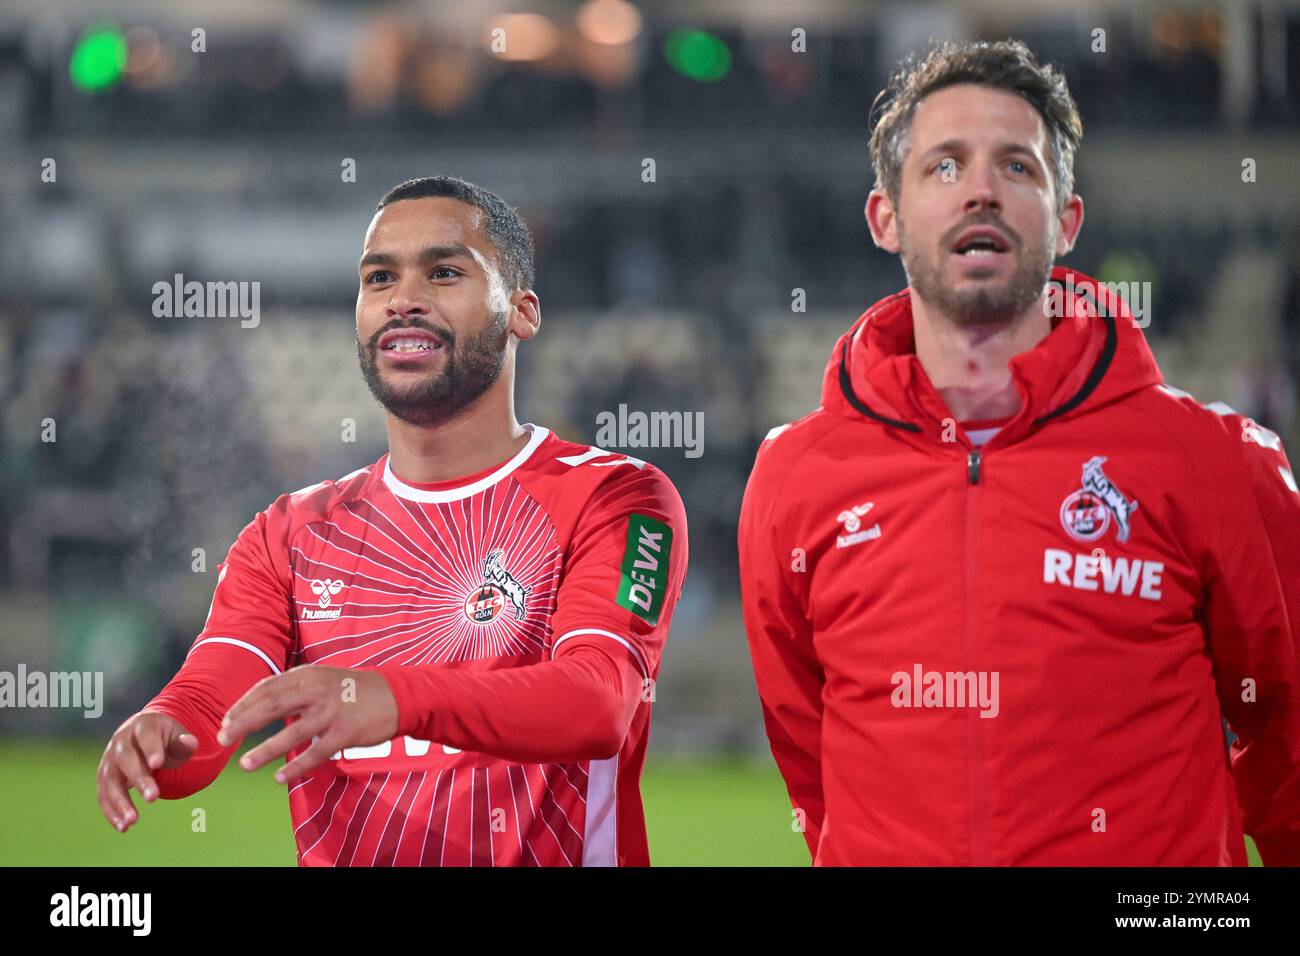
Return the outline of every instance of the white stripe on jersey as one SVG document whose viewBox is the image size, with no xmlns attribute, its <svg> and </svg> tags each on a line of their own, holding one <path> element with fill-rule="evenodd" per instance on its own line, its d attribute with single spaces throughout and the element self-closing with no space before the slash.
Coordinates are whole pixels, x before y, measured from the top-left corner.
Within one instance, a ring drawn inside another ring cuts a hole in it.
<svg viewBox="0 0 1300 956">
<path fill-rule="evenodd" d="M 389 815 L 375 842 L 375 849 L 370 866 L 375 866 L 378 853 L 383 843 L 383 836 L 387 833 L 388 827 L 391 823 L 393 815 L 399 805 L 415 772 L 409 772 L 401 790 L 391 806 Z M 400 850 L 401 835 L 399 830 L 399 835 L 396 849 Z M 404 815 L 402 831 L 405 829 L 405 815 Z M 425 775 L 421 772 L 421 781 Z M 419 788 L 417 785 L 417 797 Z"/>
<path fill-rule="evenodd" d="M 208 643 L 221 644 L 227 644 L 240 647 L 250 651 L 263 660 L 277 676 L 282 673 L 281 669 L 275 664 L 265 652 L 253 645 L 233 638 L 221 637 L 213 637 L 201 640 L 192 647 L 187 657 L 200 647 Z"/>
<path fill-rule="evenodd" d="M 582 866 L 617 866 L 617 800 L 618 756 L 606 759 L 590 761 L 588 776 L 585 828 Z"/>
<path fill-rule="evenodd" d="M 562 642 L 570 637 L 585 634 L 595 634 L 611 638 L 625 647 L 632 653 L 644 678 L 648 678 L 649 674 L 641 655 L 633 645 L 623 637 L 603 629 L 591 628 L 570 630 L 555 641 L 552 647 L 552 658 Z"/>
<path fill-rule="evenodd" d="M 450 778 L 447 801 L 447 810 L 441 831 L 442 841 L 439 858 L 439 867 L 444 866 L 446 837 L 449 826 L 450 812 L 453 802 L 452 797 L 454 790 L 455 768 L 452 768 L 451 778 Z"/>
<path fill-rule="evenodd" d="M 439 786 L 443 770 L 439 770 L 430 799 L 428 816 L 426 821 L 425 834 L 425 839 L 421 845 L 421 851 L 418 866 L 423 867 L 424 853 L 428 843 L 427 836 L 432 828 L 431 824 L 433 811 L 436 804 L 436 800 Z"/>
<path fill-rule="evenodd" d="M 519 858 L 521 862 L 523 858 L 524 844 L 520 823 L 518 804 L 516 799 L 512 773 L 513 765 L 507 764 L 507 776 L 508 790 L 511 796 L 517 835 L 520 851 Z"/>
</svg>

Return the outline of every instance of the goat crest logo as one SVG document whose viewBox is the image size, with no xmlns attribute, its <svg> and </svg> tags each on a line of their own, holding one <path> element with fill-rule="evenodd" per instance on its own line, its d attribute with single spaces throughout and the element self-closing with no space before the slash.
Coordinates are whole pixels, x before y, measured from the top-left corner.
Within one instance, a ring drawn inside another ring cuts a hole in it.
<svg viewBox="0 0 1300 956">
<path fill-rule="evenodd" d="M 320 608 L 324 609 L 330 606 L 332 596 L 338 594 L 345 584 L 342 580 L 324 580 L 314 579 L 310 581 L 311 591 L 318 596 Z"/>
<path fill-rule="evenodd" d="M 1104 472 L 1101 467 L 1108 459 L 1103 456 L 1094 456 L 1084 463 L 1081 470 L 1081 486 L 1065 498 L 1060 509 L 1060 520 L 1067 533 L 1076 540 L 1087 542 L 1095 541 L 1103 536 L 1113 520 L 1117 527 L 1116 539 L 1120 542 L 1126 542 L 1130 536 L 1132 516 L 1138 509 L 1138 502 L 1125 496 Z"/>
<path fill-rule="evenodd" d="M 503 552 L 500 548 L 489 553 L 483 564 L 483 583 L 473 590 L 465 601 L 465 615 L 472 623 L 483 626 L 490 624 L 500 615 L 508 599 L 512 606 L 515 620 L 523 620 L 526 616 L 526 599 L 532 588 L 523 586 L 501 563 Z"/>
</svg>

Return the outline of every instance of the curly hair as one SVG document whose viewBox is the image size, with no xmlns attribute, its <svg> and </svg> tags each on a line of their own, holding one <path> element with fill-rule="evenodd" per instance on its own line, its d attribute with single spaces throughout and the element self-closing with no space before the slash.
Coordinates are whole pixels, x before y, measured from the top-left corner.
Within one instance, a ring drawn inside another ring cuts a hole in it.
<svg viewBox="0 0 1300 956">
<path fill-rule="evenodd" d="M 932 47 L 922 55 L 913 54 L 904 59 L 873 103 L 871 114 L 873 120 L 870 147 L 877 186 L 897 205 L 903 164 L 907 152 L 910 127 L 917 106 L 927 95 L 952 85 L 970 83 L 1015 93 L 1031 104 L 1042 117 L 1049 133 L 1058 213 L 1065 205 L 1074 189 L 1073 159 L 1082 139 L 1082 121 L 1063 74 L 1051 65 L 1040 65 L 1028 47 L 1021 41 L 1010 39 L 999 41 L 949 41 Z"/>
</svg>

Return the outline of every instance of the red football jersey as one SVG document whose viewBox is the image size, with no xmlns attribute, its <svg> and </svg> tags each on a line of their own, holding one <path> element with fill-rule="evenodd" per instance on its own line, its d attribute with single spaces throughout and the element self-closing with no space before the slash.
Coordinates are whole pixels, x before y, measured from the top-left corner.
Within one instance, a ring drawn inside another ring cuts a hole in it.
<svg viewBox="0 0 1300 956">
<path fill-rule="evenodd" d="M 613 641 L 630 653 L 647 683 L 653 681 L 688 562 L 685 514 L 675 488 L 659 470 L 635 458 L 561 440 L 546 429 L 529 424 L 530 440 L 514 458 L 485 473 L 455 482 L 416 484 L 395 476 L 385 455 L 367 468 L 280 497 L 242 531 L 221 567 L 209 617 L 191 652 L 212 641 L 244 647 L 275 673 L 302 663 L 344 667 L 433 664 L 454 668 L 489 669 L 525 666 L 550 659 L 561 645 Z M 290 808 L 301 865 L 648 865 L 649 857 L 639 787 L 654 695 L 645 693 L 618 754 L 610 759 L 527 765 L 409 737 L 343 751 L 291 787 Z"/>
</svg>

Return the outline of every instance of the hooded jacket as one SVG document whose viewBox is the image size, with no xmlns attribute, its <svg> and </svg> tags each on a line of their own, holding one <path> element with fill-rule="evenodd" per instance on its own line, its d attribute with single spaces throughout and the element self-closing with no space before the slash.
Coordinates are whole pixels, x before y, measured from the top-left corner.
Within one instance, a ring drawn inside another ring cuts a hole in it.
<svg viewBox="0 0 1300 956">
<path fill-rule="evenodd" d="M 1300 494 L 1277 435 L 1218 403 L 1207 406 L 1165 384 L 1145 339 L 1122 300 L 1085 275 L 1056 266 L 1049 291 L 1063 316 L 1039 344 L 1009 362 L 1021 408 L 980 448 L 952 416 L 915 356 L 909 293 L 905 290 L 872 306 L 837 343 L 825 371 L 821 407 L 795 423 L 773 429 L 759 449 L 742 505 L 739 539 L 745 621 L 767 735 L 816 865 L 1245 865 L 1243 830 L 1252 835 L 1266 865 L 1300 865 Z M 1228 748 L 1223 719 L 1237 738 Z"/>
</svg>

